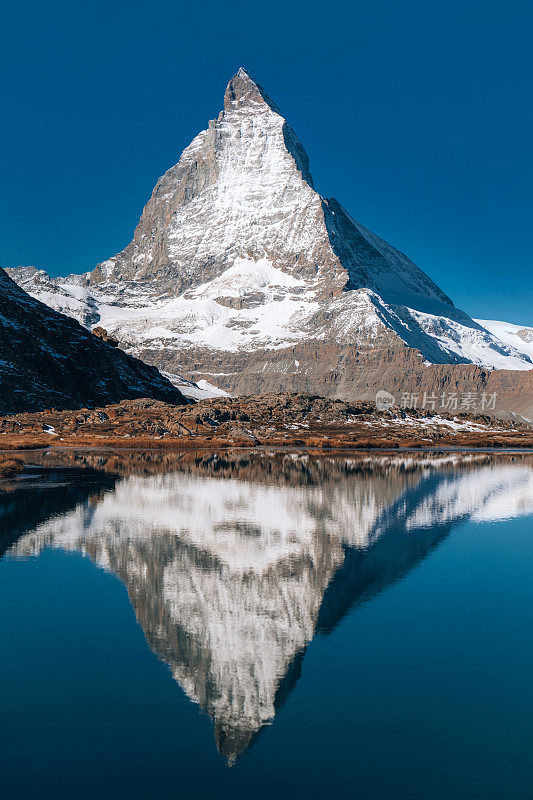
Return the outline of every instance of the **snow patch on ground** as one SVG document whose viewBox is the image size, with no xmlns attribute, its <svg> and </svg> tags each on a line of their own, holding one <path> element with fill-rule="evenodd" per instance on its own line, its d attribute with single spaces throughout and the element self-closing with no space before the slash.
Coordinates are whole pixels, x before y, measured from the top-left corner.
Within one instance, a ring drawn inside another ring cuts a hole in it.
<svg viewBox="0 0 533 800">
<path fill-rule="evenodd" d="M 183 395 L 189 399 L 198 401 L 218 397 L 230 397 L 228 393 L 205 380 L 201 380 L 195 383 L 187 380 L 181 376 L 176 374 L 162 371 L 162 375 L 168 379 L 174 386 L 180 390 Z"/>
</svg>

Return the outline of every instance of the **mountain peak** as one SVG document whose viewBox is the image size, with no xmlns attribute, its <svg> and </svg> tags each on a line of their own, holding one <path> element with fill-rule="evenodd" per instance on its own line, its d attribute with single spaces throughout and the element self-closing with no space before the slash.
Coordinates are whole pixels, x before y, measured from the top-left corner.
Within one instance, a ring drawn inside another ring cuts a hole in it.
<svg viewBox="0 0 533 800">
<path fill-rule="evenodd" d="M 224 109 L 226 112 L 244 105 L 259 104 L 265 103 L 273 110 L 279 113 L 277 107 L 269 97 L 261 86 L 244 68 L 240 67 L 236 74 L 232 77 L 227 86 L 224 97 Z"/>
</svg>

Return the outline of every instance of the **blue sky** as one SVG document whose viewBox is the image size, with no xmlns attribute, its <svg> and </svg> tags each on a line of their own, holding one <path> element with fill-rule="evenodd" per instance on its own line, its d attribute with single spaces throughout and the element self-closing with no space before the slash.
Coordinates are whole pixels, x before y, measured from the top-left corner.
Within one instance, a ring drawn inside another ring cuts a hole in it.
<svg viewBox="0 0 533 800">
<path fill-rule="evenodd" d="M 285 114 L 308 150 L 316 187 L 324 196 L 335 196 L 352 215 L 406 253 L 472 316 L 533 324 L 531 222 L 533 104 L 531 100 L 533 6 L 528 2 L 367 2 L 216 2 L 190 3 L 129 0 L 125 2 L 30 2 L 4 9 L 0 43 L 2 125 L 0 129 L 0 265 L 34 264 L 54 274 L 85 271 L 126 246 L 158 176 L 178 160 L 182 148 L 220 111 L 225 84 L 241 64 L 257 78 Z"/>
</svg>

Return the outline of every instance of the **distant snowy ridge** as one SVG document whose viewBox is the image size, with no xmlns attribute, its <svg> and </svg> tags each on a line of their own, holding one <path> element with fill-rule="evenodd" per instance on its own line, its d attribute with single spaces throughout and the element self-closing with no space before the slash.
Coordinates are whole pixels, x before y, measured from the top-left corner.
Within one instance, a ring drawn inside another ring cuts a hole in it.
<svg viewBox="0 0 533 800">
<path fill-rule="evenodd" d="M 485 320 L 475 319 L 476 322 L 505 344 L 522 353 L 533 361 L 533 326 L 525 326 L 501 321 Z"/>
</svg>

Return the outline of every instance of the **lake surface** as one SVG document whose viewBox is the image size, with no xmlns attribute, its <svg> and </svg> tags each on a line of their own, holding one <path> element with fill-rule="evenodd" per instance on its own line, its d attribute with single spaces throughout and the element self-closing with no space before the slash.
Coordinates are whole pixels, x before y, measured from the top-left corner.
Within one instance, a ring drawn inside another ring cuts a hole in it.
<svg viewBox="0 0 533 800">
<path fill-rule="evenodd" d="M 2 485 L 0 501 L 0 676 L 2 689 L 0 783 L 5 798 L 144 798 L 148 797 L 287 798 L 407 798 L 411 800 L 533 798 L 533 458 L 481 454 L 411 455 L 316 459 L 296 454 L 211 455 L 70 453 L 38 454 L 21 478 Z"/>
</svg>

